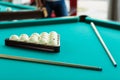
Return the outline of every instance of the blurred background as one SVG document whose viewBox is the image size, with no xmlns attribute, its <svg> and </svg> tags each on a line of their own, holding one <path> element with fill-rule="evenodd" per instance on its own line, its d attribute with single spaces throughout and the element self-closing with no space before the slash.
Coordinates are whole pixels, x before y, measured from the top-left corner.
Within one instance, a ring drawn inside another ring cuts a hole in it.
<svg viewBox="0 0 120 80">
<path fill-rule="evenodd" d="M 76 11 L 77 14 L 75 15 L 87 15 L 94 18 L 98 18 L 100 19 L 107 20 L 120 21 L 120 7 L 119 9 L 120 5 L 120 0 L 76 0 L 77 1 L 77 5 L 76 5 L 77 7 L 75 11 L 74 9 L 73 12 Z M 12 0 L 12 3 L 16 4 L 20 4 L 29 5 L 31 0 Z M 67 8 L 69 13 L 71 14 L 70 5 L 70 0 L 65 0 L 66 2 Z M 74 0 L 72 0 L 74 1 L 76 1 Z"/>
</svg>

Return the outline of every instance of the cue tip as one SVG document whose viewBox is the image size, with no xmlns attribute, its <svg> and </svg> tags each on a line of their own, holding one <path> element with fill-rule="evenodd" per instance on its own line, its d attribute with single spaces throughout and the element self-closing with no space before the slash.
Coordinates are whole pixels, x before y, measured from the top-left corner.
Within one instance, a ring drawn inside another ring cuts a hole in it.
<svg viewBox="0 0 120 80">
<path fill-rule="evenodd" d="M 104 70 L 100 67 L 96 70 L 100 71 Z"/>
<path fill-rule="evenodd" d="M 100 67 L 95 67 L 91 68 L 91 70 L 101 71 L 104 70 Z"/>
<path fill-rule="evenodd" d="M 114 67 L 117 67 L 117 64 L 114 64 Z"/>
</svg>

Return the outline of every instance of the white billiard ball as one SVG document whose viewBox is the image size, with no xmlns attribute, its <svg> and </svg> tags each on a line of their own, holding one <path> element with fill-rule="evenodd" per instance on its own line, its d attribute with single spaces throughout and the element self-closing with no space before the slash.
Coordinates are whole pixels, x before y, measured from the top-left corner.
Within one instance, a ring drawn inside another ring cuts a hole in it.
<svg viewBox="0 0 120 80">
<path fill-rule="evenodd" d="M 49 36 L 50 41 L 52 39 L 58 39 L 58 35 L 51 35 L 53 36 Z"/>
<path fill-rule="evenodd" d="M 16 35 L 11 35 L 9 39 L 10 40 L 15 40 L 15 41 L 19 40 L 19 37 Z"/>
<path fill-rule="evenodd" d="M 48 40 L 44 38 L 42 38 L 39 40 L 39 44 L 42 44 L 47 45 L 48 44 Z"/>
<path fill-rule="evenodd" d="M 41 38 L 41 34 L 38 38 L 39 41 Z"/>
<path fill-rule="evenodd" d="M 47 39 L 48 41 L 49 37 L 48 35 L 44 36 L 41 36 L 41 38 Z"/>
<path fill-rule="evenodd" d="M 19 20 L 13 20 L 13 22 L 17 22 Z"/>
<path fill-rule="evenodd" d="M 33 43 L 38 43 L 38 41 L 39 41 L 37 36 L 32 36 L 30 37 L 28 42 Z"/>
<path fill-rule="evenodd" d="M 26 34 L 22 34 L 19 36 L 29 36 Z"/>
<path fill-rule="evenodd" d="M 28 41 L 29 40 L 29 36 L 26 34 L 21 34 L 20 37 L 20 41 Z"/>
<path fill-rule="evenodd" d="M 47 38 L 49 38 L 49 34 L 47 32 L 43 32 L 42 34 L 41 32 L 41 38 L 49 39 Z"/>
<path fill-rule="evenodd" d="M 47 36 L 50 35 L 46 32 L 43 32 L 39 35 L 43 36 Z"/>
<path fill-rule="evenodd" d="M 57 41 L 57 38 L 49 38 L 49 41 Z"/>
<path fill-rule="evenodd" d="M 57 45 L 57 40 L 50 40 L 48 44 L 49 45 L 53 46 L 57 46 L 58 44 Z"/>
<path fill-rule="evenodd" d="M 57 38 L 58 35 L 57 32 L 53 31 L 49 33 L 49 37 L 52 38 Z"/>
<path fill-rule="evenodd" d="M 55 35 L 53 36 L 58 35 L 56 31 L 52 31 L 48 34 L 51 36 L 52 36 Z"/>
<path fill-rule="evenodd" d="M 30 36 L 35 36 L 39 37 L 40 36 L 39 33 L 34 33 Z"/>
<path fill-rule="evenodd" d="M 56 38 L 50 38 L 49 41 L 49 45 L 56 46 L 57 46 L 58 39 Z"/>
<path fill-rule="evenodd" d="M 7 7 L 6 10 L 6 11 L 10 12 L 8 11 L 12 11 L 12 8 L 11 7 Z"/>
</svg>

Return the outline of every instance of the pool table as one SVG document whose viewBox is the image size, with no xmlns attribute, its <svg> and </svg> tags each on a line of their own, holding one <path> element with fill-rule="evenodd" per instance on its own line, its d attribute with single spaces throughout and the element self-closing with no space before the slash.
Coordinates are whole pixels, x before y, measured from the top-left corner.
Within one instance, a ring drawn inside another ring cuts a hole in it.
<svg viewBox="0 0 120 80">
<path fill-rule="evenodd" d="M 120 75 L 120 36 L 120 23 L 117 22 L 107 21 L 96 19 L 86 16 L 76 16 L 74 17 L 70 17 L 50 18 L 43 19 L 29 20 L 24 20 L 13 22 L 1 22 L 0 25 L 0 54 L 15 56 L 25 57 L 38 59 L 49 60 L 53 61 L 70 63 L 86 65 L 93 66 L 97 66 L 102 68 L 102 71 L 87 70 L 85 69 L 75 68 L 69 67 L 59 66 L 44 64 L 40 64 L 22 61 L 11 60 L 5 59 L 0 58 L 0 80 L 81 80 L 79 79 L 86 80 L 109 80 L 107 79 L 114 80 L 119 80 L 120 78 L 119 73 Z M 14 34 L 19 35 L 25 33 L 29 35 L 30 35 L 35 32 L 41 33 L 42 32 L 52 32 L 50 31 L 55 31 L 59 33 L 60 35 L 60 52 L 56 53 L 52 53 L 40 51 L 32 50 L 21 48 L 6 46 L 5 43 L 5 39 L 9 37 L 10 35 Z M 105 51 L 97 37 L 90 24 L 90 22 L 94 22 L 97 28 L 103 39 L 117 63 L 117 67 L 114 67 L 107 55 Z"/>
<path fill-rule="evenodd" d="M 44 11 L 38 10 L 36 10 L 36 8 L 32 6 L 18 5 L 19 4 L 16 5 L 8 2 L 0 1 L 0 21 L 8 21 L 17 20 L 26 19 L 30 19 L 43 18 L 44 16 Z M 11 7 L 12 9 L 12 11 L 7 11 L 6 9 L 7 7 Z"/>
<path fill-rule="evenodd" d="M 9 2 L 1 1 L 0 2 L 0 12 L 6 12 L 6 8 L 9 7 L 11 7 L 13 11 L 18 10 L 35 10 L 35 7 L 31 6 L 23 5 L 17 4 L 13 4 Z"/>
</svg>

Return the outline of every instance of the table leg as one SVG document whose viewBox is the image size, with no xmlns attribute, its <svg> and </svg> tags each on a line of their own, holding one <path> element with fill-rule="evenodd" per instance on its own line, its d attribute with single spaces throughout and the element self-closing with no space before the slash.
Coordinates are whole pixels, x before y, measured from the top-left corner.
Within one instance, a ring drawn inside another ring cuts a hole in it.
<svg viewBox="0 0 120 80">
<path fill-rule="evenodd" d="M 120 12 L 119 8 L 117 7 L 120 6 L 120 0 L 109 0 L 109 7 L 108 12 L 109 10 L 108 14 L 108 18 L 111 20 L 118 21 L 118 20 L 120 17 L 119 16 L 120 14 L 118 14 L 118 10 Z"/>
</svg>

